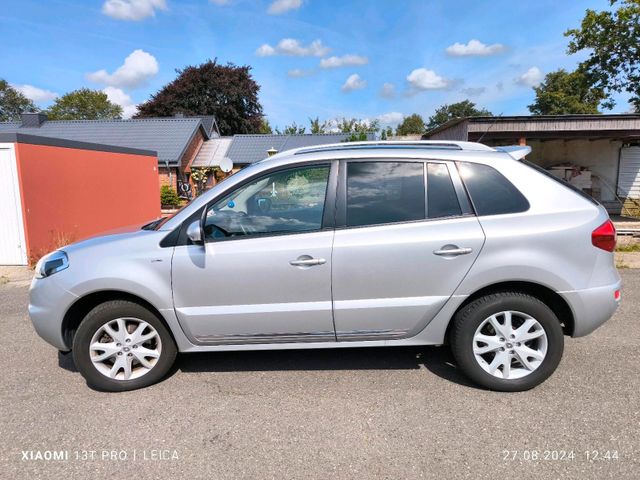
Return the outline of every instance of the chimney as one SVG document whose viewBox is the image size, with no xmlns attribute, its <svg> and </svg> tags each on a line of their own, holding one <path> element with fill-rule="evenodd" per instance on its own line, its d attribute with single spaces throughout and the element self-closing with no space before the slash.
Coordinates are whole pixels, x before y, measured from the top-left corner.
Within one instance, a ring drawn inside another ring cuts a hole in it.
<svg viewBox="0 0 640 480">
<path fill-rule="evenodd" d="M 270 157 L 278 153 L 278 150 L 273 147 L 271 147 L 267 152 L 268 156 Z"/>
<path fill-rule="evenodd" d="M 178 112 L 174 114 L 174 118 L 185 118 L 184 113 L 180 112 Z"/>
<path fill-rule="evenodd" d="M 21 115 L 21 120 L 22 122 L 21 127 L 32 128 L 39 128 L 44 122 L 48 120 L 48 116 L 44 113 L 38 112 L 22 112 Z"/>
</svg>

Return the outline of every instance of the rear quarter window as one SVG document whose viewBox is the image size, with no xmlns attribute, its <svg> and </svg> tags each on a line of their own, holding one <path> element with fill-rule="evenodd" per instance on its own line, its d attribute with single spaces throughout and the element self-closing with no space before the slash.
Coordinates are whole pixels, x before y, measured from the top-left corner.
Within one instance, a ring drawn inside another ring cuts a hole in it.
<svg viewBox="0 0 640 480">
<path fill-rule="evenodd" d="M 497 170 L 487 165 L 463 162 L 458 163 L 460 175 L 470 196 L 477 215 L 494 215 L 524 212 L 529 209 L 529 202 L 519 190 Z"/>
</svg>

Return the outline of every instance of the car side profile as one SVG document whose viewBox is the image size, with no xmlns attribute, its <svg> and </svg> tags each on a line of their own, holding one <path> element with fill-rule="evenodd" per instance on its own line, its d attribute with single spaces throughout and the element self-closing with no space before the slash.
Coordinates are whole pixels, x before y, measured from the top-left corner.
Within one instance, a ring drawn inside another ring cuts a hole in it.
<svg viewBox="0 0 640 480">
<path fill-rule="evenodd" d="M 436 345 L 449 344 L 460 369 L 477 384 L 497 391 L 522 391 L 538 385 L 551 375 L 562 358 L 565 336 L 578 337 L 589 334 L 613 315 L 620 300 L 621 282 L 614 265 L 615 229 L 604 208 L 585 194 L 522 159 L 529 147 L 494 149 L 478 143 L 423 141 L 343 143 L 286 151 L 245 168 L 201 195 L 173 216 L 137 228 L 72 244 L 41 258 L 31 287 L 29 313 L 38 335 L 63 352 L 71 350 L 77 368 L 91 386 L 108 391 L 132 390 L 153 384 L 166 376 L 178 352 Z"/>
</svg>

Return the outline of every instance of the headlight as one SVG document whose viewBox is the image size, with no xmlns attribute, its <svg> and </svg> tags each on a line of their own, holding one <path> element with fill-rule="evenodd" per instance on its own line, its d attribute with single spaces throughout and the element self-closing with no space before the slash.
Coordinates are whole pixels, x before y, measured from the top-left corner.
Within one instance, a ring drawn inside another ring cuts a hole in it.
<svg viewBox="0 0 640 480">
<path fill-rule="evenodd" d="M 68 258 L 65 252 L 61 251 L 56 251 L 47 255 L 46 255 L 39 260 L 35 268 L 35 274 L 36 278 L 45 278 L 65 269 L 69 266 Z"/>
</svg>

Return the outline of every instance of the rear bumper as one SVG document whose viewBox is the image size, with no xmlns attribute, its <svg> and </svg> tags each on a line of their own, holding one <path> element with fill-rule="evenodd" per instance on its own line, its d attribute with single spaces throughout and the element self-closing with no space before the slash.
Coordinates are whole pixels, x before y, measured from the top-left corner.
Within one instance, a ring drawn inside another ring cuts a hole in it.
<svg viewBox="0 0 640 480">
<path fill-rule="evenodd" d="M 580 290 L 560 292 L 558 293 L 569 303 L 574 315 L 574 327 L 571 337 L 579 337 L 587 335 L 594 331 L 605 322 L 613 315 L 619 304 L 620 300 L 615 298 L 615 292 L 621 289 L 621 281 L 605 286 Z"/>
</svg>

